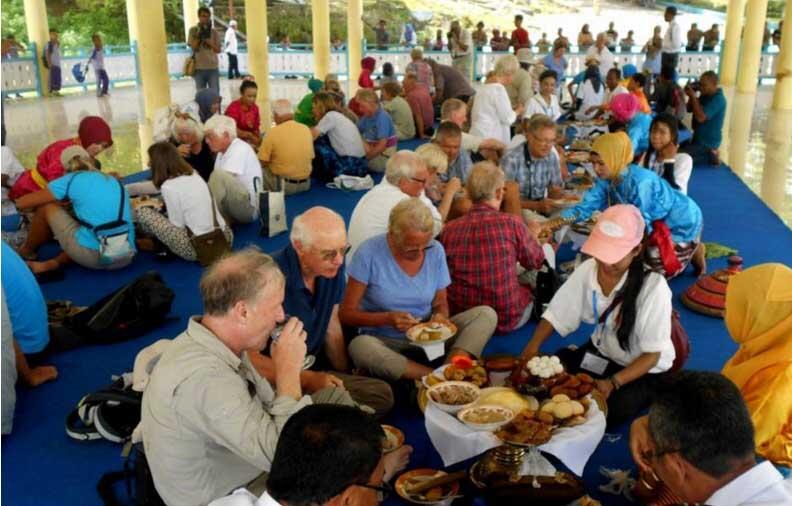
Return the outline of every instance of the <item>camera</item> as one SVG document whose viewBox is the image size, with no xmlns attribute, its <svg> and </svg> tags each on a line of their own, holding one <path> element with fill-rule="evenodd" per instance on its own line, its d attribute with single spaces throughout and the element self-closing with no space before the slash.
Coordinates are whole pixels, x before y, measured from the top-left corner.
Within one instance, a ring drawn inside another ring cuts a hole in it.
<svg viewBox="0 0 792 506">
<path fill-rule="evenodd" d="M 212 32 L 211 25 L 204 25 L 198 24 L 198 36 L 199 40 L 207 40 L 211 38 Z"/>
<path fill-rule="evenodd" d="M 695 80 L 687 84 L 687 86 L 696 92 L 700 92 L 701 88 L 701 84 L 699 81 Z"/>
</svg>

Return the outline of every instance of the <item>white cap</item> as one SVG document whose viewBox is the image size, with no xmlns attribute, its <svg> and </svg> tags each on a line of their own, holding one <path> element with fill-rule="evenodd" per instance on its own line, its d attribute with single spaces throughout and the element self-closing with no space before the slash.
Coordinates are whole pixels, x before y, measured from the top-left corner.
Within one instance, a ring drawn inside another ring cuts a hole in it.
<svg viewBox="0 0 792 506">
<path fill-rule="evenodd" d="M 229 22 L 229 26 L 237 26 L 237 22 L 234 20 L 230 20 Z"/>
</svg>

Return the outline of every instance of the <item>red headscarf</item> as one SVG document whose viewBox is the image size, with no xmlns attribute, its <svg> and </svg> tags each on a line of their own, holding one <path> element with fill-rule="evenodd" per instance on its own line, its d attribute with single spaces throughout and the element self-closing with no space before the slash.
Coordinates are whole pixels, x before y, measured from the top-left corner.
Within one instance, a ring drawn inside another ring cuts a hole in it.
<svg viewBox="0 0 792 506">
<path fill-rule="evenodd" d="M 101 117 L 95 116 L 86 116 L 80 123 L 78 130 L 78 136 L 83 147 L 87 149 L 91 144 L 106 143 L 108 147 L 113 144 L 112 135 L 110 127 Z"/>
<path fill-rule="evenodd" d="M 361 64 L 362 68 L 369 70 L 371 72 L 373 72 L 376 67 L 376 59 L 372 57 L 366 57 L 361 60 Z"/>
</svg>

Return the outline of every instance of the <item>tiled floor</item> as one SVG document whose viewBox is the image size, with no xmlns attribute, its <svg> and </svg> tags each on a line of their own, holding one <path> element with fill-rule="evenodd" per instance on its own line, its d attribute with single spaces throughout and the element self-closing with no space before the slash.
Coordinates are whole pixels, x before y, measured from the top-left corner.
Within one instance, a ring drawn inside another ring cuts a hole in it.
<svg viewBox="0 0 792 506">
<path fill-rule="evenodd" d="M 32 166 L 37 153 L 50 142 L 75 135 L 79 120 L 86 115 L 100 115 L 110 123 L 113 129 L 115 144 L 111 151 L 100 156 L 105 168 L 126 174 L 141 170 L 140 143 L 137 124 L 142 98 L 135 87 L 111 89 L 111 97 L 97 99 L 92 92 L 69 94 L 60 98 L 36 98 L 5 101 L 3 106 L 8 136 L 7 142 L 14 149 L 25 166 Z M 769 204 L 792 227 L 792 153 L 789 133 L 792 128 L 792 114 L 771 116 L 772 86 L 762 86 L 757 96 L 752 118 L 750 135 L 747 145 L 745 165 L 742 175 L 748 185 Z M 307 91 L 306 80 L 274 80 L 271 85 L 271 98 L 289 98 L 295 105 Z M 172 102 L 185 103 L 192 99 L 194 88 L 191 80 L 172 81 Z M 239 81 L 221 80 L 223 104 L 228 104 L 231 96 L 237 96 L 236 89 Z M 744 121 L 744 115 L 739 115 L 734 121 Z"/>
</svg>

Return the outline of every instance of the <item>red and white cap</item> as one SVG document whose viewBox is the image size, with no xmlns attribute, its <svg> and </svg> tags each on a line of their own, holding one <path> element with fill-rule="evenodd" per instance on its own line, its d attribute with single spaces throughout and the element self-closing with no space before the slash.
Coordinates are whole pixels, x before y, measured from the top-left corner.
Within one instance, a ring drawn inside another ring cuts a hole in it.
<svg viewBox="0 0 792 506">
<path fill-rule="evenodd" d="M 637 207 L 630 205 L 615 205 L 610 207 L 601 214 L 593 230 L 588 239 L 584 244 L 581 251 L 607 264 L 613 264 L 617 263 L 629 254 L 643 239 L 645 227 L 645 222 Z"/>
</svg>

